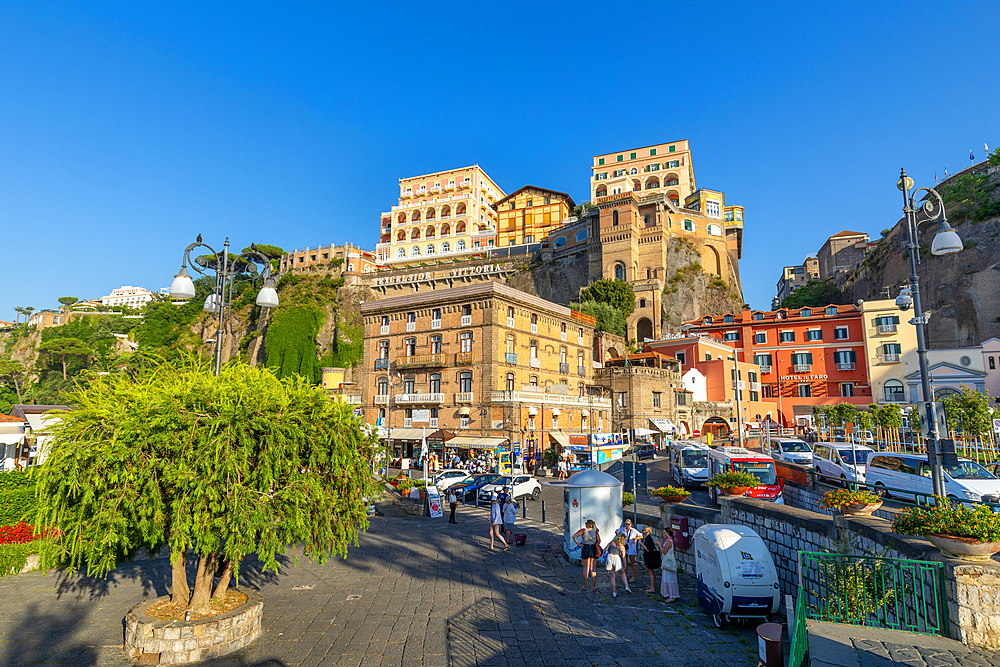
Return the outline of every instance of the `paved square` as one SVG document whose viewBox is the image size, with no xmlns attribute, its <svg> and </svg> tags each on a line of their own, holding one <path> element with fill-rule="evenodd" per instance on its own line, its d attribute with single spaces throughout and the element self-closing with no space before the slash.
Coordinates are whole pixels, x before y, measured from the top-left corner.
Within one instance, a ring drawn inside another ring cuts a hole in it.
<svg viewBox="0 0 1000 667">
<path fill-rule="evenodd" d="M 264 575 L 245 565 L 240 584 L 260 588 L 265 596 L 264 636 L 242 652 L 204 664 L 221 665 L 333 665 L 355 667 L 542 667 L 751 665 L 755 664 L 756 636 L 752 626 L 717 631 L 695 601 L 693 579 L 680 576 L 684 602 L 670 606 L 642 593 L 646 576 L 643 569 L 631 595 L 622 592 L 612 600 L 606 572 L 600 573 L 598 594 L 580 591 L 580 569 L 563 558 L 561 529 L 530 521 L 518 523 L 518 531 L 528 534 L 527 545 L 506 552 L 488 550 L 486 510 L 459 507 L 458 525 L 448 525 L 447 520 L 397 516 L 377 517 L 347 559 L 316 565 L 304 562 Z M 127 609 L 145 598 L 165 594 L 170 564 L 160 560 L 122 565 L 107 581 L 38 573 L 0 579 L 0 664 L 128 665 L 121 651 L 122 619 Z"/>
</svg>

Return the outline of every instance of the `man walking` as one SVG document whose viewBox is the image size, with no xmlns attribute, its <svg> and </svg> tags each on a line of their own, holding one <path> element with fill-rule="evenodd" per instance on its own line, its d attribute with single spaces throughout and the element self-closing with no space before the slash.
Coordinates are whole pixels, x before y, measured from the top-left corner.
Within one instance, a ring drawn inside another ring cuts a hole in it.
<svg viewBox="0 0 1000 667">
<path fill-rule="evenodd" d="M 636 565 L 637 545 L 643 538 L 642 534 L 634 528 L 630 519 L 626 519 L 623 526 L 616 531 L 617 534 L 624 536 L 626 543 L 626 550 L 625 554 L 627 561 L 623 566 L 623 569 L 626 573 L 630 565 L 632 572 L 629 583 L 634 582 L 636 578 Z"/>
<path fill-rule="evenodd" d="M 457 521 L 455 520 L 455 516 L 457 504 L 457 497 L 454 488 L 449 488 L 448 495 L 448 500 L 450 508 L 450 512 L 449 521 L 450 524 L 457 524 Z"/>
</svg>

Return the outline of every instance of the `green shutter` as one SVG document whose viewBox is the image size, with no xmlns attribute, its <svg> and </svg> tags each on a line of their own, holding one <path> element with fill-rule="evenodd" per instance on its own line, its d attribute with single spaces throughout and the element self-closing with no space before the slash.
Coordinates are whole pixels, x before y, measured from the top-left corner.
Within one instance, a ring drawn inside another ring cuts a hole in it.
<svg viewBox="0 0 1000 667">
<path fill-rule="evenodd" d="M 850 362 L 852 363 L 856 363 L 857 361 L 856 355 L 856 351 L 851 351 L 849 352 L 850 358 Z"/>
</svg>

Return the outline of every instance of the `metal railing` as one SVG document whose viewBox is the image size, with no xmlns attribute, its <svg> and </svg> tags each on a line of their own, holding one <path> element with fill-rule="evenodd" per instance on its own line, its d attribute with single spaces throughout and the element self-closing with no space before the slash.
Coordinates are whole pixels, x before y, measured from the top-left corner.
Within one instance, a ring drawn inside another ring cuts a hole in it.
<svg viewBox="0 0 1000 667">
<path fill-rule="evenodd" d="M 390 359 L 386 358 L 376 358 L 374 366 L 375 370 L 385 370 L 390 368 Z"/>
<path fill-rule="evenodd" d="M 837 371 L 853 371 L 855 368 L 855 362 L 842 362 L 837 364 Z"/>
<path fill-rule="evenodd" d="M 896 353 L 882 353 L 879 358 L 879 363 L 899 363 L 901 355 Z"/>
<path fill-rule="evenodd" d="M 802 604 L 807 619 L 896 630 L 949 637 L 948 602 L 945 589 L 944 564 L 940 562 L 910 560 L 799 551 L 800 596 L 797 604 Z"/>
<path fill-rule="evenodd" d="M 515 353 L 505 353 L 505 363 L 515 365 L 517 365 L 518 359 L 518 355 Z"/>
<path fill-rule="evenodd" d="M 810 372 L 811 368 L 811 364 L 794 364 L 793 367 L 795 373 L 803 373 Z"/>
<path fill-rule="evenodd" d="M 897 324 L 880 324 L 876 326 L 877 334 L 889 334 L 897 332 Z"/>
<path fill-rule="evenodd" d="M 559 370 L 560 374 L 568 374 L 569 372 L 569 364 L 567 363 L 560 363 L 559 366 Z"/>
<path fill-rule="evenodd" d="M 788 667 L 800 667 L 807 664 L 806 659 L 808 651 L 808 637 L 804 599 L 804 586 L 798 585 L 794 611 L 794 620 L 790 642 Z"/>
</svg>

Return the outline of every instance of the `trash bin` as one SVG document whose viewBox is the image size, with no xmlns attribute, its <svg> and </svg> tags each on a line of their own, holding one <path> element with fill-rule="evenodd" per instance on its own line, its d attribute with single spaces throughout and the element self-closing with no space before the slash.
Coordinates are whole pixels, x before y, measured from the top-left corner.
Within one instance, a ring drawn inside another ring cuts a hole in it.
<svg viewBox="0 0 1000 667">
<path fill-rule="evenodd" d="M 783 626 L 777 623 L 765 623 L 757 626 L 759 667 L 784 667 L 783 644 L 782 640 Z"/>
</svg>

